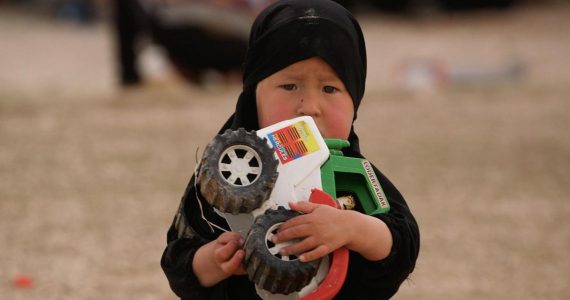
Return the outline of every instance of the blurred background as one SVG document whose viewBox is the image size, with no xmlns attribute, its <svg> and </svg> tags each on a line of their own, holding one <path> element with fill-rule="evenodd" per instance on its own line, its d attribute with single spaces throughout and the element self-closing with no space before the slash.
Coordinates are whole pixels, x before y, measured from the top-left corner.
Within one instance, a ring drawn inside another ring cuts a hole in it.
<svg viewBox="0 0 570 300">
<path fill-rule="evenodd" d="M 240 67 L 252 20 L 270 0 L 193 0 L 0 0 L 0 299 L 175 299 L 158 264 L 166 242 L 166 233 L 200 153 L 234 109 L 240 89 Z M 394 299 L 569 299 L 570 204 L 566 200 L 570 191 L 570 55 L 570 3 L 566 1 L 354 0 L 341 2 L 359 18 L 367 41 L 368 61 L 367 92 L 355 126 L 361 140 L 363 153 L 387 175 L 405 196 L 420 225 L 422 246 L 416 269 Z"/>
</svg>

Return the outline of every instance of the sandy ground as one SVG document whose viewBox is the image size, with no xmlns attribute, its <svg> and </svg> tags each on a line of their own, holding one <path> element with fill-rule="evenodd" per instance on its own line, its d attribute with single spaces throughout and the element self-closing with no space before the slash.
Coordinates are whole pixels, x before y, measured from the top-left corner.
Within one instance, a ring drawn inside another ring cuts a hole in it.
<svg viewBox="0 0 570 300">
<path fill-rule="evenodd" d="M 368 43 L 369 69 L 367 92 L 356 126 L 363 145 L 363 152 L 391 178 L 406 197 L 419 222 L 422 235 L 422 246 L 417 268 L 395 299 L 569 299 L 570 260 L 567 255 L 570 244 L 570 206 L 567 201 L 570 190 L 570 101 L 570 37 L 566 29 L 570 27 L 570 4 L 553 4 L 548 6 L 520 7 L 507 13 L 485 12 L 468 15 L 439 16 L 429 20 L 406 20 L 377 15 L 360 16 Z M 111 33 L 105 25 L 83 28 L 0 11 L 0 292 L 1 299 L 175 299 L 158 265 L 167 231 L 181 195 L 195 165 L 196 155 L 207 143 L 233 109 L 239 86 L 202 88 L 191 87 L 172 77 L 156 78 L 142 89 L 122 91 L 115 86 Z M 421 71 L 434 64 L 452 77 L 443 82 Z M 513 62 L 525 68 L 519 77 L 502 76 L 501 70 Z M 34 284 L 29 288 L 18 287 L 13 281 L 20 276 L 30 277 Z M 461 73 L 469 84 L 458 84 Z M 481 74 L 496 76 L 489 82 Z"/>
</svg>

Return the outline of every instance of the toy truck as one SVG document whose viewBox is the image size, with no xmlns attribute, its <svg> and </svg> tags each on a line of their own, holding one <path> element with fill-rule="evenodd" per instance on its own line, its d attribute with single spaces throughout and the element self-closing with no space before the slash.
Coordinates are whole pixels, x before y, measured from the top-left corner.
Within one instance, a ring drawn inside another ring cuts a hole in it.
<svg viewBox="0 0 570 300">
<path fill-rule="evenodd" d="M 295 255 L 281 256 L 279 250 L 295 241 L 275 244 L 270 240 L 281 224 L 301 213 L 289 209 L 288 202 L 309 201 L 325 204 L 344 209 L 358 209 L 369 215 L 385 213 L 389 211 L 389 205 L 370 163 L 364 159 L 343 156 L 342 149 L 350 145 L 348 141 L 335 139 L 325 139 L 321 136 L 313 119 L 307 115 L 278 123 L 256 131 L 228 130 L 214 138 L 205 149 L 197 170 L 197 180 L 201 194 L 227 221 L 232 231 L 241 232 L 245 237 L 244 249 L 245 253 L 244 265 L 250 279 L 255 283 L 257 292 L 263 299 L 330 299 L 337 293 L 344 281 L 348 264 L 348 250 L 343 248 L 320 260 L 301 262 Z"/>
</svg>

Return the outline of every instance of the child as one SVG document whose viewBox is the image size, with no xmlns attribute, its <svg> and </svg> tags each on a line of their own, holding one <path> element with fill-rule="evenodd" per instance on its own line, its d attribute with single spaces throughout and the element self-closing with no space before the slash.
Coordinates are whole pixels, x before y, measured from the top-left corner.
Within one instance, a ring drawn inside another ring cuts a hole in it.
<svg viewBox="0 0 570 300">
<path fill-rule="evenodd" d="M 363 96 L 366 71 L 366 54 L 363 36 L 359 25 L 350 13 L 341 6 L 329 0 L 288 0 L 277 2 L 260 13 L 251 30 L 248 54 L 244 65 L 243 90 L 237 102 L 236 110 L 219 132 L 242 127 L 248 130 L 256 130 L 284 120 L 303 115 L 312 116 L 324 138 L 348 139 L 352 145 L 343 151 L 346 156 L 361 157 L 358 138 L 354 131 L 353 125 L 360 102 Z M 326 206 L 306 202 L 292 203 L 290 208 L 305 213 L 282 224 L 275 241 L 280 242 L 298 238 L 300 242 L 283 249 L 287 253 L 298 253 L 302 261 L 310 261 L 322 257 L 343 246 L 350 250 L 349 268 L 345 283 L 335 299 L 386 299 L 395 294 L 401 284 L 413 270 L 419 249 L 419 231 L 415 220 L 402 196 L 386 177 L 375 168 L 377 175 L 391 206 L 390 212 L 382 215 L 369 216 L 357 211 L 339 210 Z M 242 264 L 244 256 L 243 241 L 238 233 L 225 231 L 229 228 L 224 219 L 198 196 L 193 177 L 182 199 L 178 212 L 168 233 L 168 244 L 162 258 L 161 264 L 172 289 L 179 297 L 187 299 L 258 299 L 254 287 L 245 274 Z"/>
</svg>

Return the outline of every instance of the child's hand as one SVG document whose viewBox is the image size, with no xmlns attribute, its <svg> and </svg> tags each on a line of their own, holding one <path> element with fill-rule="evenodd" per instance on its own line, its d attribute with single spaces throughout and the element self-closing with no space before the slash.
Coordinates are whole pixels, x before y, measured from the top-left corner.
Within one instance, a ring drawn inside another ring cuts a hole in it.
<svg viewBox="0 0 570 300">
<path fill-rule="evenodd" d="M 320 258 L 349 243 L 353 234 L 349 229 L 344 211 L 326 205 L 316 204 L 308 202 L 293 202 L 289 204 L 292 209 L 304 213 L 304 215 L 298 216 L 289 220 L 280 226 L 278 233 L 274 237 L 273 242 L 278 243 L 299 238 L 301 241 L 290 246 L 285 247 L 281 250 L 281 254 L 285 255 L 292 254 L 301 254 L 299 259 L 304 262 L 314 260 Z"/>
<path fill-rule="evenodd" d="M 336 209 L 330 206 L 305 202 L 289 203 L 290 208 L 305 214 L 291 219 L 280 226 L 278 233 L 274 237 L 273 242 L 278 243 L 296 239 L 302 240 L 290 246 L 285 247 L 281 250 L 283 255 L 294 254 L 300 254 L 300 261 L 311 261 L 322 257 L 345 245 L 350 250 L 358 252 L 367 259 L 377 261 L 385 258 L 390 254 L 393 242 L 391 232 L 385 223 L 379 219 L 356 211 Z"/>
<path fill-rule="evenodd" d="M 198 249 L 194 257 L 193 264 L 193 269 L 201 284 L 207 287 L 212 286 L 224 279 L 232 275 L 241 275 L 246 273 L 242 264 L 244 256 L 243 245 L 243 240 L 240 234 L 236 232 L 225 232 L 215 240 L 205 245 Z"/>
<path fill-rule="evenodd" d="M 215 261 L 220 270 L 229 275 L 236 275 L 245 274 L 245 270 L 243 268 L 242 263 L 244 256 L 244 251 L 242 250 L 243 244 L 243 240 L 240 234 L 236 232 L 225 232 L 216 239 L 213 251 Z"/>
</svg>

